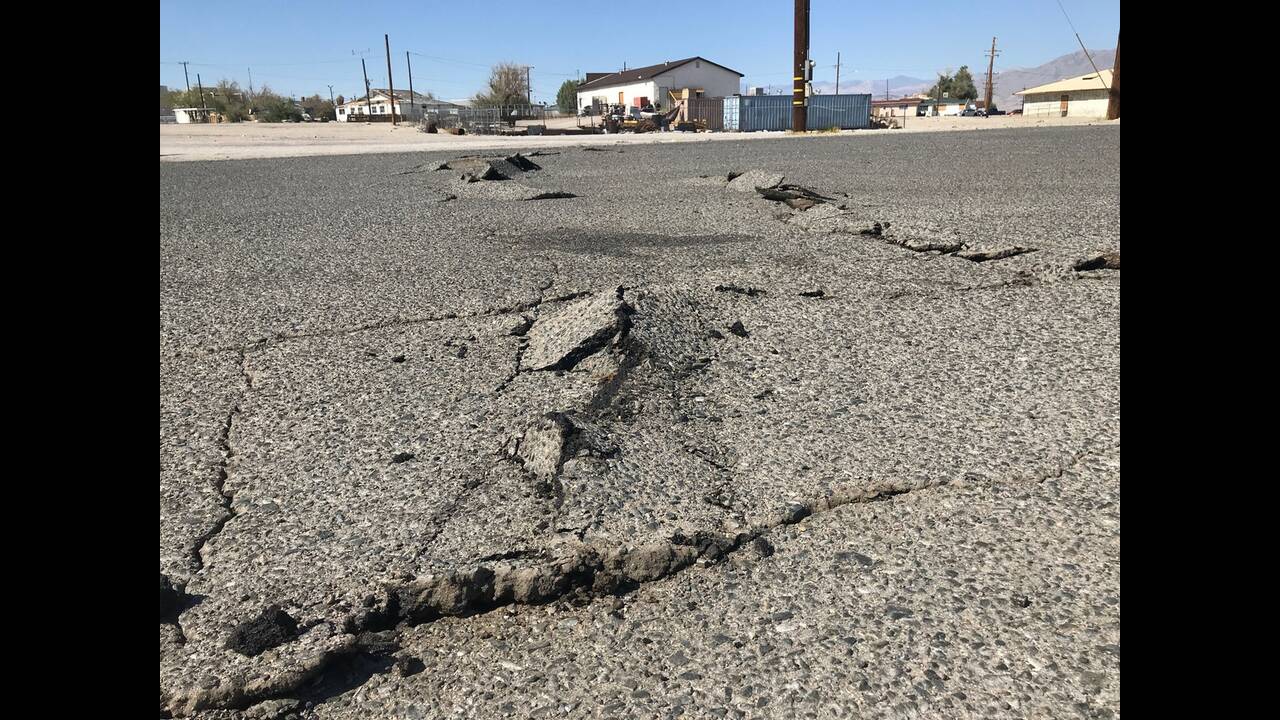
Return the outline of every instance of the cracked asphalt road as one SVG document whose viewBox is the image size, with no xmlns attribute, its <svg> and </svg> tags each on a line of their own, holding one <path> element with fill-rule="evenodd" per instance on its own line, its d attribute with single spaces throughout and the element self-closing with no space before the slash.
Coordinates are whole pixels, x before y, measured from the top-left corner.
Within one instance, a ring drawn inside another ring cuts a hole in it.
<svg viewBox="0 0 1280 720">
<path fill-rule="evenodd" d="M 1118 717 L 1119 703 L 1119 275 L 1119 128 L 1083 127 L 975 133 L 640 146 L 604 154 L 567 146 L 511 180 L 464 183 L 440 153 L 161 164 L 161 715 L 215 718 L 498 717 Z M 728 174 L 752 171 L 750 183 L 801 185 L 833 201 L 802 210 L 729 184 Z"/>
</svg>

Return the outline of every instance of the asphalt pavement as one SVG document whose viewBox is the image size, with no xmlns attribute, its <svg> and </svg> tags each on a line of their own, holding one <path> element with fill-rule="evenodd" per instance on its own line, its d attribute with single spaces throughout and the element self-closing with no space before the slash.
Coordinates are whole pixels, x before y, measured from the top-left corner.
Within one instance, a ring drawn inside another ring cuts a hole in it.
<svg viewBox="0 0 1280 720">
<path fill-rule="evenodd" d="M 965 133 L 541 150 L 533 164 L 428 153 L 161 164 L 161 715 L 211 718 L 666 717 L 1115 717 L 1119 715 L 1119 127 L 1074 127 Z"/>
</svg>

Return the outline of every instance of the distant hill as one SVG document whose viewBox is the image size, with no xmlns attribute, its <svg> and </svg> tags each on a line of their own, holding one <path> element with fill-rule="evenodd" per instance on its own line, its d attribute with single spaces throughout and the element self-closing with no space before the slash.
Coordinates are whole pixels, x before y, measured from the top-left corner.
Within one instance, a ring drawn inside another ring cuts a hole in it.
<svg viewBox="0 0 1280 720">
<path fill-rule="evenodd" d="M 997 59 L 994 101 L 997 108 L 1007 111 L 1020 108 L 1022 104 L 1021 98 L 1012 94 L 1023 89 L 1093 72 L 1093 67 L 1082 50 L 1051 60 L 1037 67 L 1000 70 Z M 887 79 L 890 98 L 894 98 L 927 91 L 935 81 L 900 75 Z M 840 93 L 871 93 L 876 100 L 884 98 L 886 79 L 872 80 L 841 80 Z M 1114 67 L 1115 49 L 1089 50 L 1099 71 Z M 979 67 L 971 66 L 980 99 L 984 96 L 986 66 Z M 792 85 L 764 85 L 765 93 L 771 95 L 790 95 Z M 813 83 L 815 92 L 822 94 L 834 94 L 836 83 L 823 81 Z"/>
<path fill-rule="evenodd" d="M 932 81 L 900 75 L 885 79 L 869 80 L 842 79 L 839 88 L 841 94 L 872 94 L 874 99 L 882 99 L 885 93 L 886 82 L 888 82 L 890 95 L 895 98 L 921 92 L 932 85 Z M 836 89 L 835 82 L 822 81 L 813 83 L 814 91 L 819 94 L 834 94 Z M 793 86 L 789 85 L 772 85 L 764 86 L 766 94 L 773 95 L 781 94 L 790 95 Z"/>
<path fill-rule="evenodd" d="M 1022 98 L 1013 94 L 1024 89 L 1071 77 L 1084 75 L 1095 71 L 1082 50 L 1054 59 L 1037 67 L 1000 70 L 997 62 L 994 86 L 994 102 L 997 108 L 1008 111 L 1022 107 Z M 1098 70 L 1110 69 L 1114 66 L 1115 49 L 1095 50 L 1089 51 Z M 985 93 L 985 68 L 972 68 L 980 99 Z"/>
</svg>

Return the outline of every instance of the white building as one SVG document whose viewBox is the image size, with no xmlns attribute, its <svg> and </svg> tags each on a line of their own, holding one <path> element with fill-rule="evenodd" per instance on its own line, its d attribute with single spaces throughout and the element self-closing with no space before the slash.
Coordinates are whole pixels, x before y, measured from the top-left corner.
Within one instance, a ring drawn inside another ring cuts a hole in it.
<svg viewBox="0 0 1280 720">
<path fill-rule="evenodd" d="M 202 123 L 206 123 L 210 121 L 210 114 L 207 109 L 199 108 L 174 108 L 175 121 L 181 124 Z"/>
<path fill-rule="evenodd" d="M 590 107 L 594 102 L 601 105 L 620 104 L 630 106 L 647 102 L 656 104 L 665 109 L 672 105 L 668 92 L 689 88 L 691 97 L 725 97 L 739 94 L 743 74 L 700 57 L 690 58 L 611 73 L 587 73 L 586 82 L 579 86 L 577 94 L 578 109 Z"/>
<path fill-rule="evenodd" d="M 1014 94 L 1023 97 L 1023 116 L 1082 117 L 1106 118 L 1112 75 L 1112 70 L 1108 70 L 1063 80 L 1019 91 Z"/>
<path fill-rule="evenodd" d="M 458 107 L 452 104 L 419 94 L 415 91 L 411 98 L 408 90 L 395 91 L 394 96 L 387 89 L 372 89 L 369 96 L 351 100 L 336 106 L 336 118 L 338 122 L 390 121 L 391 113 L 394 112 L 398 121 L 409 120 L 419 120 L 426 111 L 447 111 Z"/>
</svg>

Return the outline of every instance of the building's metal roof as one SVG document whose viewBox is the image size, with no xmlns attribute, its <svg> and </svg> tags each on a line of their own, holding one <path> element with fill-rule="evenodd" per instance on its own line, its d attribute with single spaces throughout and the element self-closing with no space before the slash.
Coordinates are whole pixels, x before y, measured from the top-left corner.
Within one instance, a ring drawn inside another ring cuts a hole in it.
<svg viewBox="0 0 1280 720">
<path fill-rule="evenodd" d="M 590 90 L 645 81 L 657 76 L 665 72 L 698 60 L 734 73 L 743 78 L 744 74 L 698 56 L 689 58 L 638 68 L 606 74 L 588 73 L 589 77 L 598 76 L 578 86 L 578 91 Z"/>
<path fill-rule="evenodd" d="M 1045 93 L 1066 92 L 1086 90 L 1095 90 L 1110 89 L 1112 77 L 1112 70 L 1108 69 L 1099 72 L 1061 80 L 1016 92 L 1015 95 L 1023 95 Z"/>
</svg>

